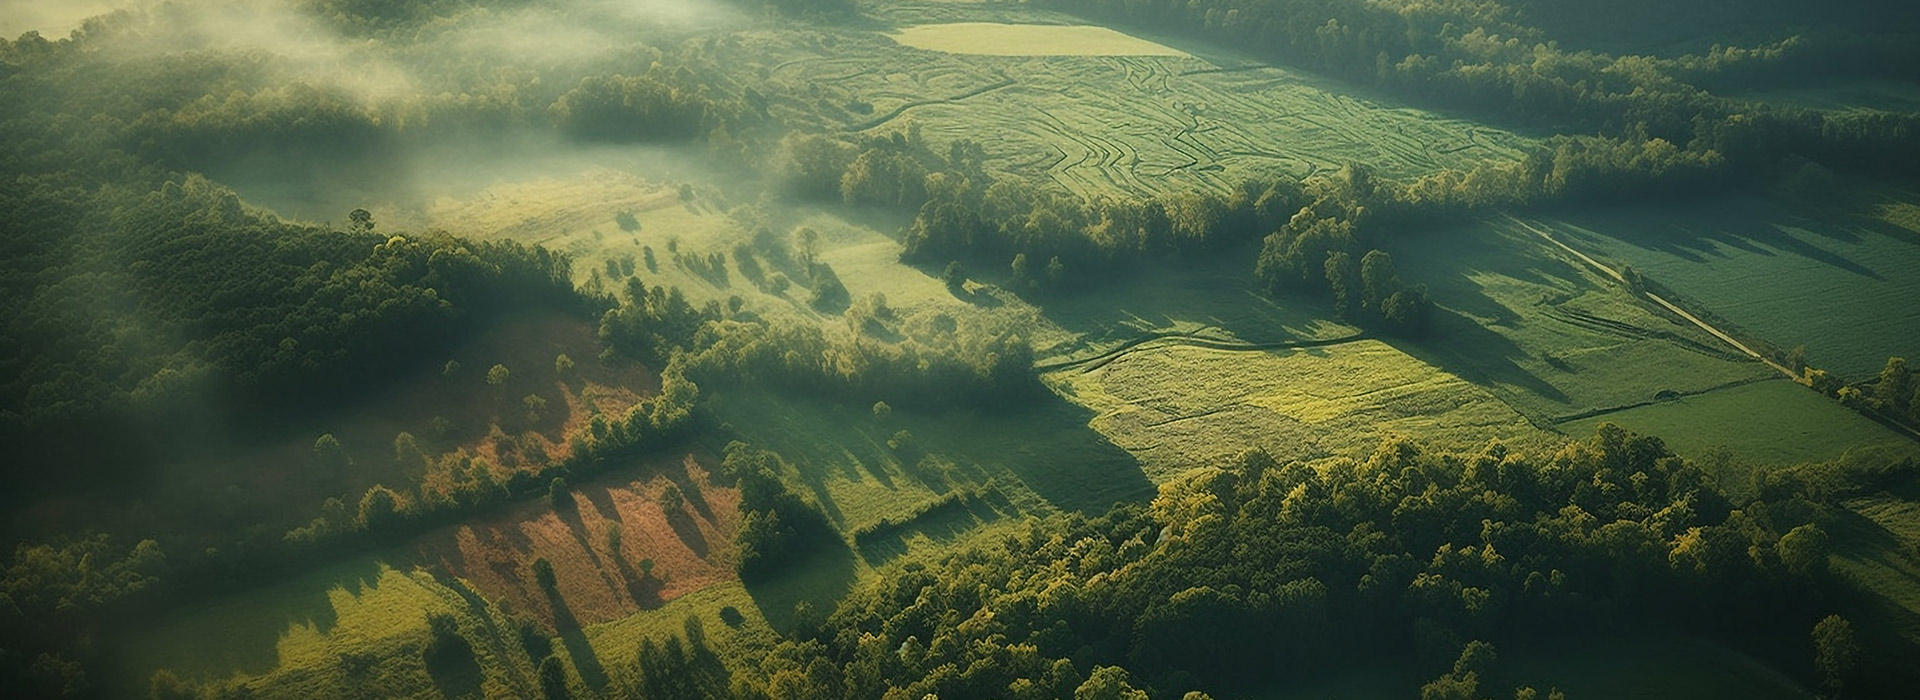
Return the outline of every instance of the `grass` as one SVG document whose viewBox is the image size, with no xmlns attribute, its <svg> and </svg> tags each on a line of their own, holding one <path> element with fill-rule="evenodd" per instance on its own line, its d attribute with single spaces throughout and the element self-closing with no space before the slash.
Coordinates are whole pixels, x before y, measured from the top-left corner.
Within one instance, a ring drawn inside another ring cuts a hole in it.
<svg viewBox="0 0 1920 700">
<path fill-rule="evenodd" d="M 1920 306 L 1909 302 L 1920 294 L 1920 236 L 1908 218 L 1917 196 L 1903 190 L 1870 187 L 1861 192 L 1832 197 L 1830 206 L 1745 196 L 1693 204 L 1658 207 L 1621 207 L 1563 216 L 1553 230 L 1574 246 L 1630 266 L 1760 341 L 1783 349 L 1805 344 L 1809 363 L 1855 381 L 1873 377 L 1889 356 L 1920 353 Z"/>
<path fill-rule="evenodd" d="M 1782 378 L 1733 387 L 1565 423 L 1559 427 L 1570 435 L 1589 435 L 1601 422 L 1611 422 L 1635 432 L 1660 436 L 1678 454 L 1696 458 L 1723 449 L 1736 459 L 1762 465 L 1781 465 L 1834 459 L 1849 449 L 1875 445 L 1887 445 L 1912 451 L 1913 445 L 1899 435 L 1799 385 Z"/>
<path fill-rule="evenodd" d="M 1664 395 L 1686 395 L 1773 376 L 1763 365 L 1738 355 L 1692 325 L 1653 311 L 1611 280 L 1605 280 L 1507 219 L 1493 219 L 1396 242 L 1394 253 L 1402 275 L 1411 282 L 1427 285 L 1437 305 L 1433 332 L 1413 349 L 1416 354 L 1493 392 L 1540 424 L 1552 424 L 1600 411 L 1647 402 Z"/>
<path fill-rule="evenodd" d="M 985 22 L 953 23 L 904 27 L 893 35 L 898 43 L 916 48 L 949 53 L 1004 56 L 1164 56 L 1185 57 L 1184 52 L 1103 27 L 1060 25 L 1028 25 Z"/>
<path fill-rule="evenodd" d="M 1241 351 L 1175 345 L 1144 347 L 1098 367 L 1071 368 L 1047 375 L 1045 381 L 1063 396 L 1096 412 L 1091 425 L 1140 459 L 1148 474 L 1157 481 L 1195 467 L 1206 466 L 1251 446 L 1266 449 L 1280 459 L 1365 455 L 1391 434 L 1425 439 L 1437 446 L 1471 449 L 1497 438 L 1522 443 L 1542 436 L 1525 418 L 1482 389 L 1374 339 L 1324 347 Z"/>
<path fill-rule="evenodd" d="M 1350 86 L 1262 63 L 1209 46 L 1148 38 L 1185 55 L 1075 56 L 985 56 L 926 51 L 898 44 L 887 34 L 797 31 L 743 33 L 739 44 L 723 48 L 718 60 L 767 77 L 757 88 L 769 97 L 774 115 L 870 134 L 918 128 L 937 151 L 962 138 L 984 146 L 990 170 L 1051 182 L 1081 195 L 1223 189 L 1250 177 L 1305 174 L 1363 161 L 1388 177 L 1419 175 L 1446 167 L 1468 168 L 1481 161 L 1517 159 L 1529 137 L 1401 105 Z M 943 4 L 881 8 L 879 20 L 901 27 L 937 24 L 945 29 L 911 28 L 997 50 L 998 42 L 1026 42 L 1008 32 L 1076 32 L 1120 36 L 1097 27 L 1014 27 L 1010 25 L 1077 24 L 1070 16 L 1022 7 Z M 1073 40 L 1064 51 L 1088 51 L 1085 41 Z"/>
</svg>

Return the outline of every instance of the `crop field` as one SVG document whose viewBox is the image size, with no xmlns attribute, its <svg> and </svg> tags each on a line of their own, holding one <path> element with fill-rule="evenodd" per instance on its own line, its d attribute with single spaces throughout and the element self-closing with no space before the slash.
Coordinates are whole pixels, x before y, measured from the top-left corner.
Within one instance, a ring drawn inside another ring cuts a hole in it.
<svg viewBox="0 0 1920 700">
<path fill-rule="evenodd" d="M 1763 465 L 1782 465 L 1834 459 L 1854 447 L 1884 446 L 1913 452 L 1913 444 L 1903 437 L 1806 388 L 1782 377 L 1612 412 L 1562 424 L 1561 428 L 1572 435 L 1590 434 L 1600 423 L 1611 422 L 1638 433 L 1657 435 L 1682 456 L 1699 457 L 1716 450 L 1726 451 L 1736 459 Z"/>
<path fill-rule="evenodd" d="M 1044 378 L 1062 396 L 1095 412 L 1091 426 L 1139 458 L 1150 477 L 1160 480 L 1253 447 L 1265 449 L 1281 460 L 1364 455 L 1392 435 L 1415 436 L 1455 448 L 1473 449 L 1495 438 L 1522 445 L 1543 435 L 1523 417 L 1486 391 L 1374 339 L 1341 344 L 1272 350 L 1231 350 L 1183 344 L 1144 347 L 1107 360 L 1054 372 Z"/>
<path fill-rule="evenodd" d="M 783 33 L 744 34 L 728 57 L 762 74 L 777 115 L 835 125 L 848 133 L 880 133 L 915 128 L 937 149 L 959 139 L 971 139 L 986 148 L 990 169 L 1052 181 L 1081 196 L 1115 192 L 1142 194 L 1184 189 L 1221 189 L 1255 176 L 1302 175 L 1364 161 L 1388 176 L 1416 175 L 1448 167 L 1465 168 L 1483 160 L 1514 160 L 1531 140 L 1513 133 L 1394 104 L 1353 89 L 1283 68 L 1179 46 L 1162 52 L 1187 55 L 968 55 L 903 46 L 888 35 Z M 964 37 L 972 50 L 998 51 L 1031 33 L 1081 32 L 1113 39 L 1098 27 L 1018 26 L 1067 21 L 1063 16 L 1032 10 L 949 6 L 903 10 L 889 20 L 914 25 L 901 40 L 916 43 L 929 37 Z M 1072 41 L 1076 53 L 1136 54 L 1148 49 L 1102 41 Z"/>
<path fill-rule="evenodd" d="M 1628 265 L 1684 297 L 1686 305 L 1703 308 L 1754 338 L 1781 349 L 1806 345 L 1808 363 L 1854 381 L 1873 377 L 1889 356 L 1920 353 L 1920 306 L 1910 302 L 1920 296 L 1920 235 L 1911 217 L 1915 196 L 1906 190 L 1875 189 L 1836 209 L 1793 207 L 1775 200 L 1737 198 L 1686 206 L 1621 208 L 1564 217 L 1552 226 L 1557 235 L 1565 234 L 1573 246 Z"/>
</svg>

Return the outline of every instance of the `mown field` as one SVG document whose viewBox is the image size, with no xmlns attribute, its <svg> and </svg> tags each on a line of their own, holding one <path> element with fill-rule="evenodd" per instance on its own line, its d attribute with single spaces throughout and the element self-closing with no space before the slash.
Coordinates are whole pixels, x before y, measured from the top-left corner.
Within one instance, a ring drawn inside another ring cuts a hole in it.
<svg viewBox="0 0 1920 700">
<path fill-rule="evenodd" d="M 1544 242 L 1518 222 L 1500 217 L 1405 239 L 1395 249 L 1405 275 L 1428 286 L 1438 306 L 1432 336 L 1416 345 L 1434 363 L 1489 390 L 1540 424 L 1553 425 L 1600 412 L 1668 397 L 1689 395 L 1777 375 L 1691 325 L 1651 309 L 1620 286 Z M 1576 428 L 1571 435 L 1590 434 Z"/>
<path fill-rule="evenodd" d="M 1920 292 L 1920 230 L 1914 218 L 1915 195 L 1905 188 L 1876 187 L 1819 201 L 1783 201 L 1777 198 L 1735 197 L 1705 203 L 1659 207 L 1615 208 L 1562 216 L 1552 227 L 1574 246 L 1630 266 L 1681 295 L 1683 305 L 1697 305 L 1754 338 L 1783 350 L 1805 344 L 1808 363 L 1855 381 L 1873 377 L 1889 356 L 1920 353 L 1920 306 L 1910 303 Z"/>
<path fill-rule="evenodd" d="M 1837 403 L 1782 377 L 1649 404 L 1564 423 L 1560 427 L 1571 435 L 1588 434 L 1601 423 L 1611 422 L 1636 432 L 1660 436 L 1676 453 L 1691 457 L 1701 457 L 1721 450 L 1742 461 L 1760 465 L 1784 466 L 1803 462 L 1832 460 L 1855 448 L 1888 447 L 1915 453 L 1913 442 Z"/>
</svg>

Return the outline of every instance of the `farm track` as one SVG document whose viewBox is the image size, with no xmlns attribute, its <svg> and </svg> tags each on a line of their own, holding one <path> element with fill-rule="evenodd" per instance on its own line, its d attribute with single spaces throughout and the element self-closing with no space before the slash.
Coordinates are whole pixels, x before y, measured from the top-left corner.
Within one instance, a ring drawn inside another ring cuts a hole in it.
<svg viewBox="0 0 1920 700">
<path fill-rule="evenodd" d="M 1035 372 L 1044 373 L 1078 368 L 1083 373 L 1098 369 L 1126 355 L 1137 351 L 1181 346 L 1228 351 L 1258 351 L 1336 346 L 1371 339 L 1369 334 L 1363 332 L 1335 338 L 1281 341 L 1261 343 L 1220 339 L 1180 332 L 1171 331 L 1151 333 L 1126 341 L 1115 347 L 1094 356 L 1035 364 Z"/>
<path fill-rule="evenodd" d="M 1763 363 L 1790 379 L 1798 380 L 1799 374 L 1766 357 L 1719 328 L 1701 319 L 1677 305 L 1652 292 L 1636 291 L 1636 294 L 1650 300 L 1731 346 L 1745 356 Z M 1528 224 L 1509 213 L 1501 212 L 1511 221 L 1560 249 L 1572 255 L 1594 269 L 1624 285 L 1628 282 L 1623 274 L 1613 268 L 1562 242 L 1546 231 Z"/>
<path fill-rule="evenodd" d="M 883 125 L 899 117 L 907 111 L 914 108 L 940 104 L 954 104 L 990 92 L 1010 87 L 1016 84 L 1014 80 L 1003 76 L 1000 81 L 953 96 L 944 98 L 911 102 L 898 106 L 881 116 L 862 124 L 850 127 L 846 130 L 851 133 L 863 132 Z"/>
<path fill-rule="evenodd" d="M 1745 355 L 1720 347 L 1713 346 L 1667 331 L 1653 330 L 1584 312 L 1556 306 L 1547 309 L 1547 313 L 1558 320 L 1592 331 L 1618 337 L 1643 340 L 1661 340 L 1671 342 L 1684 349 L 1714 358 L 1740 361 L 1748 359 Z"/>
<path fill-rule="evenodd" d="M 1664 392 L 1652 399 L 1631 404 L 1594 409 L 1564 416 L 1547 418 L 1547 423 L 1556 426 L 1571 422 L 1593 418 L 1697 396 L 1765 381 L 1777 381 L 1778 377 L 1760 376 L 1733 381 L 1702 389 L 1683 392 Z"/>
</svg>

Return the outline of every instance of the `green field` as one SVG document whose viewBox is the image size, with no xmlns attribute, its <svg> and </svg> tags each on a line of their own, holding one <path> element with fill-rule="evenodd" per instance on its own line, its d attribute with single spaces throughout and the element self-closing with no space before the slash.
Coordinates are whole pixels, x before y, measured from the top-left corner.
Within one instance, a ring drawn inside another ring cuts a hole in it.
<svg viewBox="0 0 1920 700">
<path fill-rule="evenodd" d="M 1514 221 L 1498 218 L 1409 238 L 1395 249 L 1404 275 L 1427 285 L 1440 308 L 1431 338 L 1415 346 L 1437 364 L 1484 387 L 1541 424 L 1556 424 L 1579 416 L 1654 400 L 1662 396 L 1692 394 L 1777 375 L 1760 363 L 1751 361 L 1692 325 L 1652 310 L 1623 288 L 1542 241 Z"/>
<path fill-rule="evenodd" d="M 1281 460 L 1364 455 L 1390 436 L 1416 437 L 1460 449 L 1477 448 L 1496 438 L 1523 445 L 1541 435 L 1525 418 L 1485 391 L 1377 340 L 1362 340 L 1342 344 L 1278 350 L 1229 350 L 1174 343 L 1142 347 L 1108 360 L 1056 371 L 1045 378 L 1063 397 L 1094 410 L 1093 427 L 1139 458 L 1149 474 L 1160 481 L 1192 468 L 1214 464 L 1247 448 L 1263 448 Z"/>
<path fill-rule="evenodd" d="M 1419 175 L 1448 167 L 1464 169 L 1484 160 L 1515 160 L 1531 139 L 1510 132 L 1400 105 L 1350 86 L 1202 46 L 1164 42 L 1176 55 L 982 56 L 925 50 L 900 45 L 887 35 L 837 34 L 828 42 L 812 31 L 745 34 L 725 59 L 764 75 L 778 115 L 832 124 L 849 133 L 879 133 L 917 128 L 939 152 L 954 140 L 971 139 L 984 147 L 992 170 L 1047 179 L 1083 197 L 1115 192 L 1139 194 L 1198 189 L 1222 190 L 1243 179 L 1275 175 L 1302 176 L 1360 161 L 1389 176 Z M 1031 9 L 941 3 L 884 8 L 883 18 L 916 32 L 991 48 L 1025 40 L 1027 34 L 1077 33 L 1069 46 L 1075 54 L 1136 53 L 1158 45 L 1090 27 L 1020 25 L 1073 23 L 1069 16 Z"/>
<path fill-rule="evenodd" d="M 1800 206 L 1774 199 L 1736 197 L 1698 204 L 1613 209 L 1563 216 L 1550 227 L 1575 247 L 1630 266 L 1681 296 L 1683 305 L 1703 308 L 1751 337 L 1783 349 L 1806 345 L 1808 363 L 1852 380 L 1873 378 L 1889 356 L 1920 354 L 1920 306 L 1910 302 L 1920 295 L 1920 233 L 1908 216 L 1916 196 L 1906 189 L 1874 188 L 1845 199 L 1835 208 Z"/>
<path fill-rule="evenodd" d="M 1914 453 L 1913 442 L 1804 387 L 1782 378 L 1732 387 L 1564 423 L 1559 427 L 1572 435 L 1590 434 L 1600 423 L 1611 422 L 1636 432 L 1662 437 L 1672 449 L 1683 456 L 1700 457 L 1714 451 L 1726 451 L 1735 458 L 1757 464 L 1784 466 L 1801 462 L 1833 460 L 1850 449 L 1874 446 L 1888 446 Z"/>
</svg>

